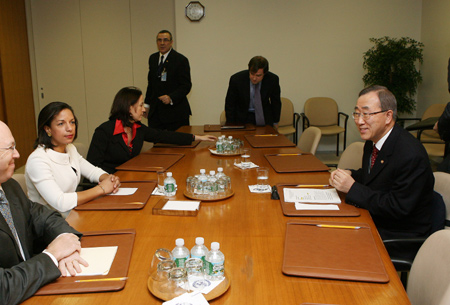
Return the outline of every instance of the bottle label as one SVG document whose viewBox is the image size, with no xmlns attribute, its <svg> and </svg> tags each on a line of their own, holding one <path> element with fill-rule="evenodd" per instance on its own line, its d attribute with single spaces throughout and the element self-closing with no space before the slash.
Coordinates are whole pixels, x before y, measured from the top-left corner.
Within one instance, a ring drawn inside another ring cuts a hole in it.
<svg viewBox="0 0 450 305">
<path fill-rule="evenodd" d="M 165 191 L 168 193 L 171 193 L 175 191 L 175 187 L 174 184 L 170 183 L 166 184 L 165 183 L 164 189 L 165 187 Z"/>
<path fill-rule="evenodd" d="M 217 143 L 216 147 L 216 151 L 220 153 L 223 152 L 224 148 L 223 149 L 223 144 L 221 143 Z"/>
<path fill-rule="evenodd" d="M 185 261 L 190 257 L 187 257 L 183 258 L 175 258 L 175 263 L 177 267 L 184 267 L 185 265 Z"/>
<path fill-rule="evenodd" d="M 214 277 L 223 276 L 224 274 L 224 261 L 220 262 L 214 263 L 207 261 L 206 262 L 206 273 L 210 276 Z"/>
</svg>

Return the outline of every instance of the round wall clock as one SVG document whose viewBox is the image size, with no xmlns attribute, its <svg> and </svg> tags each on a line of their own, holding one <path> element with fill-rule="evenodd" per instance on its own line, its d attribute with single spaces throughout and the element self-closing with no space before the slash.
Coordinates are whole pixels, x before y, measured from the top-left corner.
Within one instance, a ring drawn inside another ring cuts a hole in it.
<svg viewBox="0 0 450 305">
<path fill-rule="evenodd" d="M 190 21 L 198 21 L 205 16 L 205 7 L 198 1 L 191 1 L 185 8 L 185 14 L 187 18 L 189 18 Z"/>
</svg>

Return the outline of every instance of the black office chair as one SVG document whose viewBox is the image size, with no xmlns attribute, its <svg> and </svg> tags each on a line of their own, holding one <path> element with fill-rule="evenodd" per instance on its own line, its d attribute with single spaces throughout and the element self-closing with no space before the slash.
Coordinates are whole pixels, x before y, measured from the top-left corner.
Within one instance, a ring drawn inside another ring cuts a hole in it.
<svg viewBox="0 0 450 305">
<path fill-rule="evenodd" d="M 426 238 L 406 238 L 402 239 L 394 239 L 382 240 L 389 253 L 389 249 L 402 249 L 402 252 L 409 258 L 401 257 L 391 257 L 391 261 L 396 269 L 400 273 L 401 281 L 406 290 L 407 284 L 408 272 L 410 271 L 414 258 L 422 244 L 425 242 Z M 432 222 L 432 226 L 430 235 L 439 230 L 444 229 L 446 216 L 446 207 L 443 199 L 441 195 L 435 191 L 433 191 Z"/>
</svg>

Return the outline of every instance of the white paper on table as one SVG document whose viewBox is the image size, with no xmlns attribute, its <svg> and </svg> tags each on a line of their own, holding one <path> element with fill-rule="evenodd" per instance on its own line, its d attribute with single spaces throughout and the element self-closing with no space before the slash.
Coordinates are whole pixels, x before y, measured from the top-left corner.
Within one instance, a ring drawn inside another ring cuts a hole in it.
<svg viewBox="0 0 450 305">
<path fill-rule="evenodd" d="M 194 293 L 185 293 L 171 300 L 161 303 L 164 305 L 188 304 L 195 305 L 206 305 L 210 304 L 208 302 L 203 295 L 203 294 L 196 292 L 192 292 Z"/>
<path fill-rule="evenodd" d="M 123 196 L 130 195 L 134 194 L 138 189 L 139 188 L 119 188 L 118 192 L 114 194 L 115 193 L 108 194 L 112 196 L 117 195 L 115 196 L 119 195 Z"/>
<path fill-rule="evenodd" d="M 338 205 L 332 204 L 307 204 L 296 202 L 295 205 L 296 210 L 339 210 L 339 209 Z"/>
<path fill-rule="evenodd" d="M 200 201 L 171 201 L 169 200 L 164 206 L 161 210 L 171 210 L 190 211 L 194 211 L 199 209 Z"/>
<path fill-rule="evenodd" d="M 241 169 L 245 169 L 258 168 L 259 166 L 252 162 L 247 162 L 249 163 L 245 165 L 245 166 L 240 163 L 234 163 L 235 166 Z"/>
<path fill-rule="evenodd" d="M 263 190 L 258 189 L 261 187 L 258 185 L 248 185 L 250 192 L 255 193 L 271 193 L 272 191 L 272 189 L 270 185 L 266 185 Z"/>
<path fill-rule="evenodd" d="M 337 204 L 342 202 L 341 201 L 337 192 L 334 188 L 325 189 L 303 188 L 284 188 L 283 191 L 284 197 L 284 201 L 287 202 L 315 203 L 333 203 Z"/>
<path fill-rule="evenodd" d="M 220 280 L 211 281 L 203 278 L 199 276 L 189 276 L 189 280 L 190 288 L 195 292 L 200 292 L 204 294 L 208 294 L 210 292 L 220 284 L 224 279 Z M 186 289 L 186 286 L 182 288 Z"/>
<path fill-rule="evenodd" d="M 88 262 L 89 266 L 87 267 L 80 264 L 82 271 L 81 273 L 77 273 L 76 276 L 86 276 L 103 275 L 107 275 L 110 270 L 116 254 L 118 246 L 111 246 L 109 247 L 98 247 L 82 248 L 80 254 L 81 257 Z"/>
</svg>

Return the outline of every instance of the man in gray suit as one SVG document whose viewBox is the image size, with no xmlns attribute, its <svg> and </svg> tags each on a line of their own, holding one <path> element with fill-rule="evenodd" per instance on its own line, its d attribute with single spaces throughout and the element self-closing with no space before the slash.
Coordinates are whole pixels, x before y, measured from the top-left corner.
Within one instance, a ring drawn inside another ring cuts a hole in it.
<svg viewBox="0 0 450 305">
<path fill-rule="evenodd" d="M 63 275 L 67 276 L 66 269 L 72 276 L 81 271 L 79 263 L 87 267 L 87 264 L 79 255 L 81 248 L 80 240 L 81 234 L 68 225 L 66 221 L 57 213 L 43 206 L 28 199 L 17 182 L 12 177 L 15 166 L 14 162 L 19 156 L 12 133 L 6 124 L 0 121 L 0 242 L 1 246 L 0 259 L 0 304 L 17 304 L 32 296 L 39 288 Z"/>
</svg>

